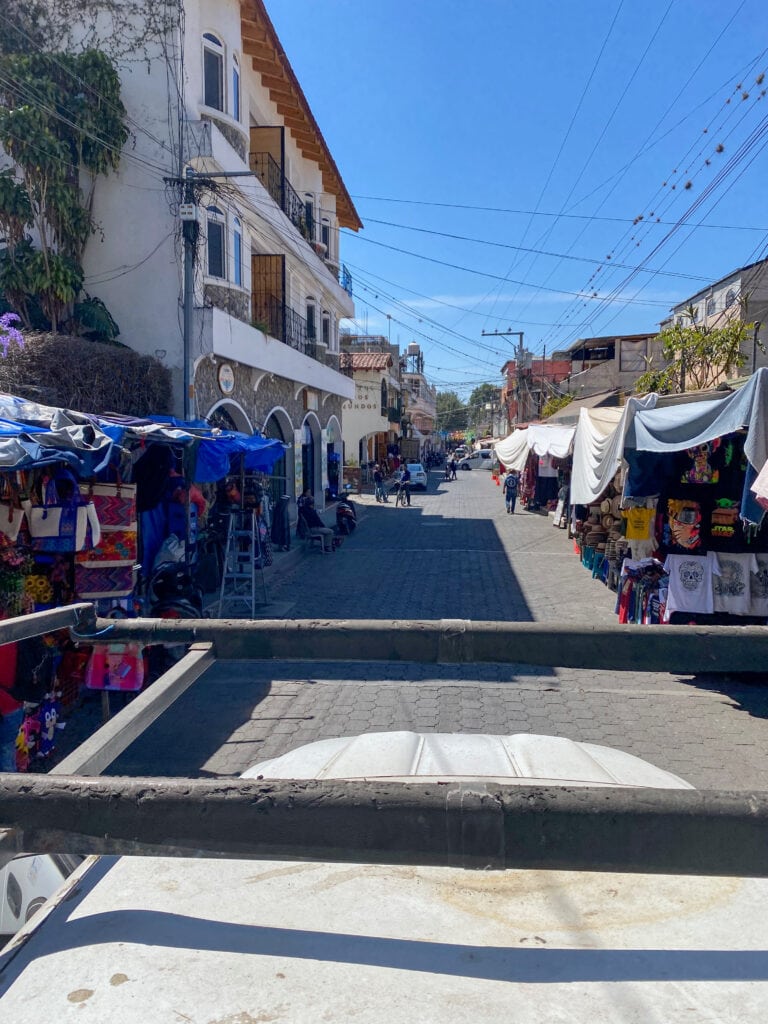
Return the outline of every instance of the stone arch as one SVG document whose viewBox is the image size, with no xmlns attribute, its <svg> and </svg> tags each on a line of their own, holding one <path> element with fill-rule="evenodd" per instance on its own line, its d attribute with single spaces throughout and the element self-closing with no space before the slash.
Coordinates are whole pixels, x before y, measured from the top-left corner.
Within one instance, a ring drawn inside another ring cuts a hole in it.
<svg viewBox="0 0 768 1024">
<path fill-rule="evenodd" d="M 283 407 L 277 405 L 269 413 L 264 421 L 263 432 L 266 437 L 280 440 L 289 445 L 284 454 L 274 465 L 271 476 L 271 493 L 273 502 L 277 502 L 281 496 L 297 497 L 295 493 L 295 464 L 296 452 L 294 427 L 289 415 Z"/>
<path fill-rule="evenodd" d="M 322 507 L 324 497 L 321 486 L 322 474 L 322 428 L 316 413 L 308 411 L 303 419 L 301 427 L 302 437 L 301 450 L 296 452 L 296 458 L 301 458 L 302 491 L 309 487 L 319 506 Z"/>
<path fill-rule="evenodd" d="M 255 433 L 250 419 L 242 406 L 231 398 L 226 398 L 217 402 L 210 408 L 205 417 L 206 421 L 215 423 L 217 418 L 221 420 L 226 419 L 233 423 L 236 430 L 249 435 Z M 216 424 L 223 426 L 221 422 Z"/>
</svg>

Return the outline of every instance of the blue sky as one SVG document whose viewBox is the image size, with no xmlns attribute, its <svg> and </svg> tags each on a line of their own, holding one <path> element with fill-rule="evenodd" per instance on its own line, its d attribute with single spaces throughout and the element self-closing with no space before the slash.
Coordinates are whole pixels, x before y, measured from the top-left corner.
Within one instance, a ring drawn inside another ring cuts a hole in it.
<svg viewBox="0 0 768 1024">
<path fill-rule="evenodd" d="M 501 382 L 500 369 L 517 340 L 482 337 L 482 331 L 521 330 L 529 350 L 550 353 L 580 337 L 654 330 L 669 308 L 718 278 L 768 252 L 768 73 L 768 6 L 764 0 L 585 0 L 553 0 L 548 4 L 502 0 L 265 0 L 272 20 L 365 226 L 358 236 L 343 232 L 340 250 L 355 279 L 356 330 L 387 334 L 404 345 L 416 339 L 424 349 L 427 375 L 441 389 L 467 394 L 481 381 Z"/>
</svg>

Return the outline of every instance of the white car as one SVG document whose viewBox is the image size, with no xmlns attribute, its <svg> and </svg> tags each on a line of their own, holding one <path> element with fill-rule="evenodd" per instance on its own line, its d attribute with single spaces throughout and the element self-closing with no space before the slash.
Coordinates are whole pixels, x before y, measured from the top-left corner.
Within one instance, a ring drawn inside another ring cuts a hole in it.
<svg viewBox="0 0 768 1024">
<path fill-rule="evenodd" d="M 491 470 L 494 464 L 493 453 L 492 449 L 481 449 L 461 459 L 458 464 L 458 468 L 462 470 L 482 469 Z"/>
<path fill-rule="evenodd" d="M 422 464 L 408 462 L 407 465 L 411 475 L 411 489 L 419 488 L 425 490 L 427 489 L 428 476 Z"/>
<path fill-rule="evenodd" d="M 6 939 L 15 934 L 46 902 L 61 886 L 63 882 L 82 862 L 82 856 L 52 854 L 19 856 L 10 861 L 0 872 L 0 948 Z"/>
</svg>

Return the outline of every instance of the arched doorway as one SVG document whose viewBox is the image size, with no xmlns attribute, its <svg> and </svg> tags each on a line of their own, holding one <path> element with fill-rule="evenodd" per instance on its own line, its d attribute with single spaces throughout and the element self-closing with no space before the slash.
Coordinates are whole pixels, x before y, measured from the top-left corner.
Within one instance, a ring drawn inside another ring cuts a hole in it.
<svg viewBox="0 0 768 1024">
<path fill-rule="evenodd" d="M 309 489 L 317 501 L 320 482 L 320 425 L 315 414 L 308 414 L 302 425 L 301 465 L 302 469 L 302 491 Z"/>
<path fill-rule="evenodd" d="M 342 470 L 341 460 L 342 456 L 342 437 L 340 424 L 336 416 L 331 416 L 326 427 L 326 441 L 327 445 L 326 460 L 326 466 L 328 497 L 332 500 L 336 499 L 342 484 L 341 476 Z"/>
<path fill-rule="evenodd" d="M 238 431 L 250 435 L 254 433 L 252 425 L 246 413 L 239 404 L 231 400 L 222 400 L 211 407 L 205 418 L 210 425 L 221 429 Z"/>
<path fill-rule="evenodd" d="M 290 450 L 286 450 L 273 467 L 270 480 L 270 486 L 272 502 L 276 504 L 283 495 L 292 495 L 294 474 L 293 469 L 293 461 L 290 455 Z M 275 409 L 269 415 L 264 427 L 264 434 L 268 438 L 286 442 L 293 439 L 293 432 L 290 420 L 283 409 Z"/>
</svg>

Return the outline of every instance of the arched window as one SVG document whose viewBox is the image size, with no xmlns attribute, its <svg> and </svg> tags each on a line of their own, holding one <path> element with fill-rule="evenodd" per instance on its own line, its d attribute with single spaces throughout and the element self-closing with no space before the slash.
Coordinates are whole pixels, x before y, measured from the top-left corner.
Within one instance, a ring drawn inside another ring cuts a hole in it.
<svg viewBox="0 0 768 1024">
<path fill-rule="evenodd" d="M 707 298 L 706 307 L 706 316 L 710 316 L 714 314 L 716 309 L 716 302 L 714 297 Z"/>
<path fill-rule="evenodd" d="M 691 310 L 691 320 L 693 324 L 697 323 L 699 318 L 699 306 L 693 306 Z"/>
<path fill-rule="evenodd" d="M 241 115 L 241 107 L 240 72 L 239 61 L 237 55 L 233 53 L 232 62 L 233 60 L 232 73 L 232 115 L 235 121 L 240 121 Z"/>
<path fill-rule="evenodd" d="M 240 219 L 236 217 L 233 220 L 233 281 L 235 285 L 242 287 L 243 281 L 243 275 L 242 271 L 243 259 L 242 225 Z"/>
<path fill-rule="evenodd" d="M 728 308 L 734 304 L 736 300 L 736 291 L 733 289 L 729 289 L 726 294 L 725 301 L 725 308 Z"/>
<path fill-rule="evenodd" d="M 316 340 L 316 306 L 314 297 L 308 295 L 306 302 L 306 327 L 308 340 Z"/>
<path fill-rule="evenodd" d="M 331 230 L 329 218 L 323 217 L 321 224 L 321 235 L 320 240 L 325 247 L 325 254 L 328 259 L 332 259 L 331 246 Z"/>
<path fill-rule="evenodd" d="M 330 347 L 331 330 L 330 319 L 330 314 L 327 310 L 323 310 L 322 315 L 322 342 L 326 347 Z"/>
<path fill-rule="evenodd" d="M 225 246 L 224 242 L 225 232 L 224 216 L 221 210 L 215 206 L 209 206 L 207 210 L 207 246 L 208 276 L 225 279 Z"/>
<path fill-rule="evenodd" d="M 203 53 L 204 105 L 222 111 L 224 110 L 224 47 L 219 38 L 211 33 L 204 33 L 203 38 Z"/>
<path fill-rule="evenodd" d="M 315 238 L 315 217 L 314 210 L 315 204 L 313 195 L 309 193 L 305 193 L 304 201 L 305 215 L 305 222 L 307 231 L 306 236 L 311 243 Z"/>
</svg>

